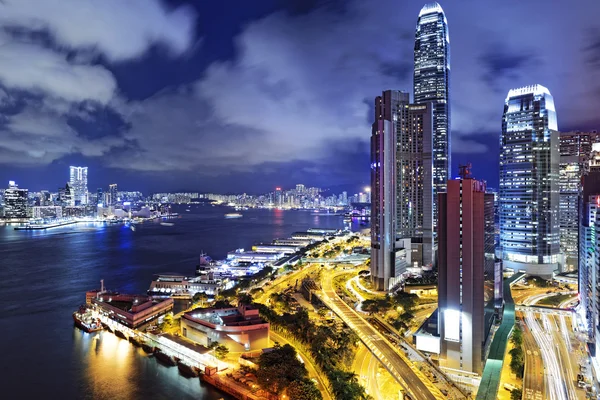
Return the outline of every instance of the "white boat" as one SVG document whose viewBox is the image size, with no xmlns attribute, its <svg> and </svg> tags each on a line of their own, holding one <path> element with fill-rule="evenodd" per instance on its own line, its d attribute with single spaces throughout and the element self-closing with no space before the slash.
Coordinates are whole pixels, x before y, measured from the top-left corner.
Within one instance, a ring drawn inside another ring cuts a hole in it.
<svg viewBox="0 0 600 400">
<path fill-rule="evenodd" d="M 241 218 L 243 215 L 239 213 L 229 213 L 224 215 L 226 219 Z"/>
<path fill-rule="evenodd" d="M 130 229 L 133 231 L 135 231 L 136 230 L 135 225 L 130 225 Z"/>
<path fill-rule="evenodd" d="M 160 225 L 165 226 L 174 226 L 174 223 L 165 222 L 161 222 Z"/>
</svg>

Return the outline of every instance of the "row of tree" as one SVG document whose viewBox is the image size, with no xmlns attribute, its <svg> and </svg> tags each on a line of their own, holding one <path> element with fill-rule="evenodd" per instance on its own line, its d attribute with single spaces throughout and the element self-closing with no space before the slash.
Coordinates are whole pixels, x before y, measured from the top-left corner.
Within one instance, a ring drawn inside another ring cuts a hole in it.
<svg viewBox="0 0 600 400">
<path fill-rule="evenodd" d="M 513 332 L 510 341 L 515 347 L 509 351 L 511 357 L 510 366 L 511 372 L 515 374 L 518 378 L 522 379 L 524 374 L 524 369 L 525 357 L 523 349 L 523 333 L 518 323 L 516 323 L 513 329 Z"/>
<path fill-rule="evenodd" d="M 273 325 L 283 329 L 292 335 L 299 341 L 306 345 L 318 366 L 324 371 L 331 385 L 331 389 L 336 399 L 351 400 L 361 400 L 370 398 L 360 384 L 356 375 L 350 370 L 358 344 L 358 338 L 354 332 L 345 326 L 341 327 L 334 325 L 317 325 L 310 319 L 307 311 L 302 308 L 294 314 L 286 313 L 279 315 L 267 306 L 257 304 L 263 317 Z"/>
</svg>

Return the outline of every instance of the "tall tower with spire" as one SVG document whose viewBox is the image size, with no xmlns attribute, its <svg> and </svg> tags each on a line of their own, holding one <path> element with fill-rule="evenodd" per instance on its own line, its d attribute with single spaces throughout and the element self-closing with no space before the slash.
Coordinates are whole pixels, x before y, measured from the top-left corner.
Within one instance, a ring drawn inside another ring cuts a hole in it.
<svg viewBox="0 0 600 400">
<path fill-rule="evenodd" d="M 450 50 L 448 26 L 446 17 L 442 8 L 438 3 L 434 2 L 425 5 L 420 11 L 416 28 L 414 52 L 414 73 L 413 78 L 414 104 L 432 103 L 433 113 L 433 170 L 432 174 L 433 186 L 433 198 L 437 198 L 437 194 L 447 192 L 447 181 L 450 177 L 451 159 L 449 82 L 450 78 Z M 434 226 L 437 226 L 437 208 L 434 201 L 433 214 Z"/>
</svg>

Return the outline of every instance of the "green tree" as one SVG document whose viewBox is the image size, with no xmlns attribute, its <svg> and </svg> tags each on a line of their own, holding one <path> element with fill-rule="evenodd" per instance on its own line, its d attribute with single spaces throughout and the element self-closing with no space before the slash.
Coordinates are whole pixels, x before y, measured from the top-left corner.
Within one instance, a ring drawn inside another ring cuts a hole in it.
<svg viewBox="0 0 600 400">
<path fill-rule="evenodd" d="M 522 393 L 522 389 L 513 389 L 511 392 L 511 400 L 521 400 L 523 395 Z"/>
<path fill-rule="evenodd" d="M 239 304 L 243 304 L 248 305 L 252 304 L 253 299 L 251 295 L 248 293 L 238 293 L 237 298 L 238 305 Z"/>
<path fill-rule="evenodd" d="M 511 356 L 511 360 L 509 365 L 511 370 L 518 378 L 522 378 L 524 373 L 524 355 L 523 350 L 519 347 L 515 347 L 508 352 Z"/>
<path fill-rule="evenodd" d="M 208 296 L 203 292 L 198 292 L 194 294 L 193 298 L 193 302 L 196 303 L 200 303 L 200 307 L 204 307 L 205 303 L 208 299 Z"/>
<path fill-rule="evenodd" d="M 515 347 L 519 347 L 522 346 L 523 342 L 523 333 L 519 325 L 515 323 L 511 337 L 510 341 Z"/>
<path fill-rule="evenodd" d="M 229 349 L 227 346 L 223 345 L 217 345 L 214 350 L 215 356 L 219 359 L 224 359 L 229 353 Z"/>
<path fill-rule="evenodd" d="M 321 394 L 314 382 L 308 379 L 304 379 L 302 380 L 298 380 L 291 382 L 287 389 L 287 394 L 290 400 L 321 400 L 322 398 Z"/>
<path fill-rule="evenodd" d="M 260 386 L 273 393 L 278 394 L 282 392 L 294 381 L 306 379 L 308 375 L 303 363 L 297 358 L 297 354 L 294 348 L 288 344 L 281 346 L 277 344 L 272 351 L 261 354 L 258 360 L 257 380 Z"/>
</svg>

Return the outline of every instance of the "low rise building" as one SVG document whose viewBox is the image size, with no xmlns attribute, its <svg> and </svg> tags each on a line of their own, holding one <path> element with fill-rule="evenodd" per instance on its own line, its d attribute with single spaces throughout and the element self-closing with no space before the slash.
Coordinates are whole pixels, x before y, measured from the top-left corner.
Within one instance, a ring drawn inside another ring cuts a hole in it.
<svg viewBox="0 0 600 400">
<path fill-rule="evenodd" d="M 236 308 L 214 309 L 198 309 L 185 313 L 181 319 L 181 335 L 208 348 L 214 342 L 227 346 L 231 352 L 241 352 L 260 349 L 269 347 L 269 323 L 260 318 L 258 309 L 247 305 L 241 305 Z"/>
<path fill-rule="evenodd" d="M 158 299 L 145 295 L 139 295 L 121 294 L 95 290 L 86 292 L 86 303 L 91 304 L 100 313 L 132 329 L 138 329 L 147 326 L 162 316 L 172 311 L 174 303 L 173 298 Z"/>
<path fill-rule="evenodd" d="M 162 296 L 187 296 L 191 297 L 198 293 L 204 293 L 210 296 L 216 295 L 225 288 L 227 282 L 220 279 L 214 279 L 212 274 L 201 275 L 196 277 L 187 277 L 180 275 L 171 275 L 163 274 L 157 276 L 151 283 L 148 293 L 151 295 Z"/>
</svg>

